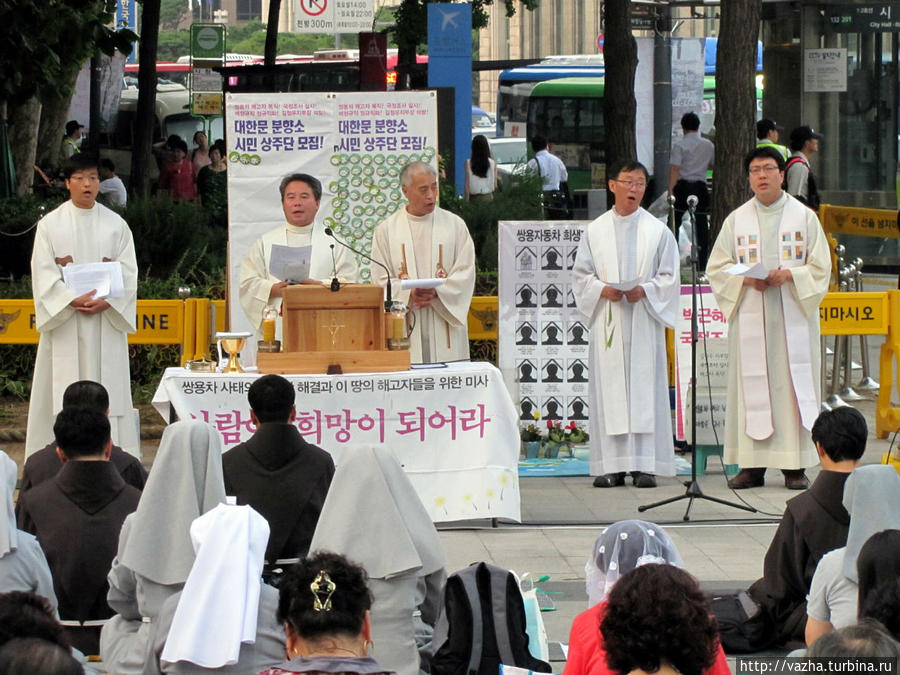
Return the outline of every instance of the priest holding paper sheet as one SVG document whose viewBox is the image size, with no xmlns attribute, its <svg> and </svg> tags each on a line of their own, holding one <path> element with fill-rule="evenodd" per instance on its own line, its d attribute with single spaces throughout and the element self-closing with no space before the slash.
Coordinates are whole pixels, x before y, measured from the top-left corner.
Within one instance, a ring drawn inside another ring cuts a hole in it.
<svg viewBox="0 0 900 675">
<path fill-rule="evenodd" d="M 828 288 L 831 266 L 829 246 L 815 213 L 783 191 L 784 159 L 775 149 L 763 146 L 752 151 L 744 162 L 755 197 L 731 213 L 724 222 L 706 267 L 718 305 L 728 319 L 729 364 L 724 455 L 725 464 L 739 464 L 743 470 L 728 483 L 735 489 L 763 486 L 766 467 L 781 468 L 788 489 L 804 489 L 809 485 L 804 469 L 817 463 L 817 455 L 809 433 L 820 408 L 820 348 L 818 307 Z"/>
<path fill-rule="evenodd" d="M 128 224 L 116 213 L 96 202 L 100 182 L 97 160 L 80 152 L 69 159 L 64 170 L 65 182 L 71 198 L 40 221 L 37 227 L 31 263 L 36 327 L 40 333 L 27 424 L 26 455 L 30 455 L 53 441 L 53 419 L 62 407 L 63 394 L 68 385 L 80 380 L 91 380 L 101 383 L 109 393 L 110 406 L 109 419 L 114 443 L 133 455 L 141 456 L 132 406 L 127 335 L 136 331 L 136 303 L 137 269 L 133 240 Z"/>
<path fill-rule="evenodd" d="M 675 326 L 680 284 L 679 256 L 674 237 L 664 224 L 640 207 L 648 179 L 646 168 L 637 161 L 626 161 L 612 169 L 608 186 L 615 196 L 615 206 L 588 225 L 583 231 L 572 272 L 572 288 L 578 309 L 590 320 L 591 417 L 590 473 L 597 476 L 593 486 L 604 488 L 624 485 L 627 472 L 631 472 L 635 487 L 656 487 L 656 475 L 671 476 L 675 474 L 673 441 L 667 377 L 665 328 Z"/>
<path fill-rule="evenodd" d="M 257 331 L 261 333 L 264 310 L 270 305 L 280 312 L 284 288 L 291 283 L 329 283 L 335 275 L 341 283 L 356 283 L 358 279 L 357 264 L 350 251 L 326 235 L 324 225 L 316 220 L 322 193 L 321 182 L 308 174 L 297 173 L 285 176 L 279 187 L 286 223 L 265 233 L 253 244 L 241 264 L 239 297 L 244 313 Z M 281 340 L 281 320 L 280 315 L 276 325 L 276 339 Z"/>
<path fill-rule="evenodd" d="M 409 203 L 377 226 L 373 238 L 372 257 L 391 270 L 391 278 L 413 283 L 393 284 L 393 299 L 407 304 L 411 312 L 410 354 L 412 363 L 433 363 L 465 360 L 469 358 L 468 314 L 475 283 L 475 258 L 473 242 L 463 219 L 436 206 L 438 192 L 436 172 L 432 166 L 423 162 L 411 162 L 400 173 L 401 189 Z M 371 265 L 372 280 L 383 287 L 388 279 L 385 271 L 378 265 Z M 436 285 L 434 279 L 439 279 L 443 282 Z"/>
</svg>

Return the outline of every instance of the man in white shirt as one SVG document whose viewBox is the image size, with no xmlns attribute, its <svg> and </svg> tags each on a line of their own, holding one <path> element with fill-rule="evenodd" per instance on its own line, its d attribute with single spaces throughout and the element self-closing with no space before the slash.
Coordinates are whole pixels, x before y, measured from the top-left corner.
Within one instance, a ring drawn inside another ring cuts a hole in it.
<svg viewBox="0 0 900 675">
<path fill-rule="evenodd" d="M 124 183 L 115 173 L 115 168 L 113 163 L 109 158 L 100 159 L 100 176 L 101 180 L 99 188 L 100 194 L 104 196 L 109 205 L 115 207 L 125 207 L 127 200 L 127 192 Z"/>
<path fill-rule="evenodd" d="M 261 332 L 263 317 L 266 307 L 271 305 L 279 314 L 276 324 L 276 339 L 281 340 L 281 323 L 280 312 L 283 293 L 289 282 L 273 275 L 270 266 L 273 245 L 278 245 L 296 248 L 311 246 L 307 279 L 297 280 L 301 283 L 319 284 L 328 283 L 335 276 L 343 283 L 357 283 L 358 273 L 356 260 L 348 249 L 338 244 L 325 233 L 325 225 L 316 220 L 322 193 L 321 182 L 308 174 L 296 173 L 285 177 L 279 186 L 286 223 L 265 233 L 253 244 L 241 263 L 239 295 L 241 306 L 253 327 Z"/>
<path fill-rule="evenodd" d="M 713 167 L 714 147 L 709 140 L 702 137 L 699 132 L 700 122 L 696 113 L 690 112 L 682 116 L 681 123 L 684 138 L 673 146 L 670 162 L 669 194 L 675 196 L 675 233 L 677 239 L 682 217 L 688 209 L 687 201 L 689 196 L 696 196 L 698 200 L 695 210 L 696 236 L 699 269 L 705 269 L 709 249 L 708 234 L 708 223 L 710 199 L 706 181 L 706 169 Z"/>
<path fill-rule="evenodd" d="M 566 185 L 568 178 L 567 170 L 563 162 L 549 151 L 549 147 L 546 137 L 537 134 L 530 142 L 535 155 L 527 164 L 526 168 L 532 173 L 536 173 L 542 178 L 542 189 L 544 193 L 544 205 L 546 214 L 549 219 L 568 219 L 568 186 Z M 559 191 L 565 193 L 560 196 Z"/>
</svg>

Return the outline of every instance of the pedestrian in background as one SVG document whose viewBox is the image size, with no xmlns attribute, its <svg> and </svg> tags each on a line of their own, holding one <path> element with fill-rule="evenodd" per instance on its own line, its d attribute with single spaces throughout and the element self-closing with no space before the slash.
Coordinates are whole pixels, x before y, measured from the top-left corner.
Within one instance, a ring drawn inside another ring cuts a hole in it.
<svg viewBox="0 0 900 675">
<path fill-rule="evenodd" d="M 493 200 L 493 194 L 497 187 L 497 175 L 496 162 L 493 158 L 487 138 L 479 134 L 472 139 L 470 159 L 465 161 L 465 193 L 466 199 L 472 202 L 489 201 Z"/>
</svg>

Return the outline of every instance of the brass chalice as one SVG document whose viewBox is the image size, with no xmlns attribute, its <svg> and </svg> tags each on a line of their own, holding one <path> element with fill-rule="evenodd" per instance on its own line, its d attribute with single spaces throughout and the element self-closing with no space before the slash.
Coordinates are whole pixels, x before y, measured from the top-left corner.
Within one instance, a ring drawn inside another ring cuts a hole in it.
<svg viewBox="0 0 900 675">
<path fill-rule="evenodd" d="M 223 348 L 228 355 L 228 361 L 222 372 L 225 373 L 240 373 L 244 372 L 238 357 L 246 342 L 253 335 L 248 332 L 216 332 L 217 347 L 221 363 Z"/>
</svg>

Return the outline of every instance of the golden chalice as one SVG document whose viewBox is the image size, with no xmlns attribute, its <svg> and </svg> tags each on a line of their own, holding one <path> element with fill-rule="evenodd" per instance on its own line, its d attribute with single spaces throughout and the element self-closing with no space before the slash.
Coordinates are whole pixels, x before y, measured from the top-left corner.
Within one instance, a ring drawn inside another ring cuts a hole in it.
<svg viewBox="0 0 900 675">
<path fill-rule="evenodd" d="M 223 357 L 222 353 L 223 349 L 228 355 L 228 361 L 222 372 L 227 373 L 240 373 L 244 372 L 238 357 L 241 351 L 245 346 L 247 339 L 251 338 L 252 334 L 248 332 L 217 332 L 216 337 L 220 364 Z"/>
</svg>

